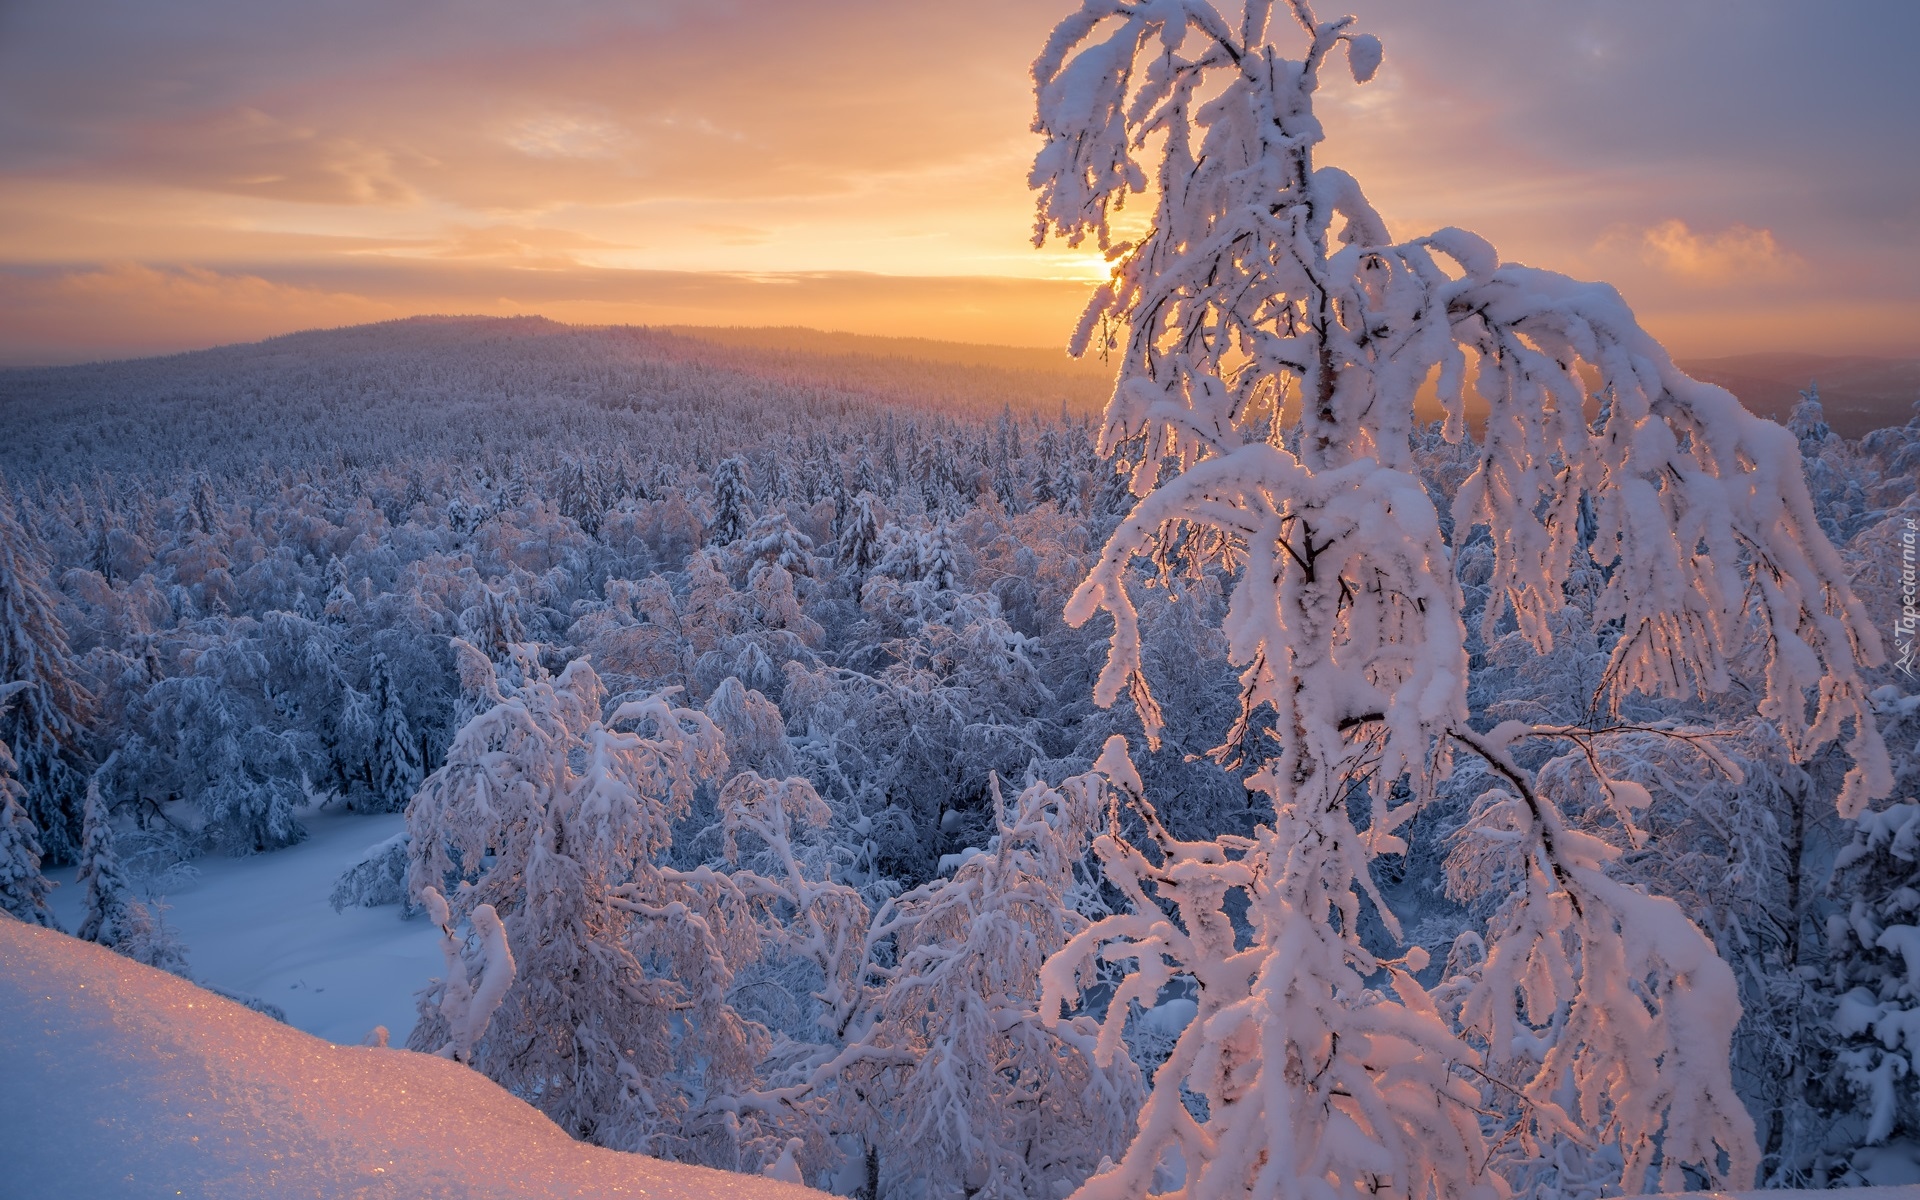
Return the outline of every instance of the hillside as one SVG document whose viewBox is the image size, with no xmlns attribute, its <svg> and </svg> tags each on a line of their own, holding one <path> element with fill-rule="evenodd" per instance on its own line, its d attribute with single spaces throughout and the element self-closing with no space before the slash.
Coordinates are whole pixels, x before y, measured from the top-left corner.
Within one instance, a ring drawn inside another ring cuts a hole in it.
<svg viewBox="0 0 1920 1200">
<path fill-rule="evenodd" d="M 761 435 L 784 426 L 798 437 L 824 422 L 875 421 L 890 414 L 977 422 L 1009 409 L 1022 414 L 1092 416 L 1105 404 L 1111 366 L 1050 351 L 779 328 L 570 326 L 539 318 L 423 317 L 380 324 L 314 331 L 166 357 L 0 372 L 0 470 L 15 478 L 89 479 L 101 473 L 143 476 L 264 461 L 368 466 L 424 450 L 460 458 L 530 451 L 543 458 L 576 445 L 673 441 L 703 461 L 738 449 L 749 427 Z M 1920 391 L 1920 361 L 1771 354 L 1683 362 L 1691 374 L 1727 387 L 1759 414 L 1783 420 L 1804 387 L 1817 379 L 1830 423 L 1846 437 L 1905 422 Z"/>
<path fill-rule="evenodd" d="M 0 1121 L 0 1190 L 10 1196 L 78 1196 L 91 1200 L 183 1194 L 209 1198 L 314 1197 L 498 1198 L 581 1196 L 659 1200 L 798 1200 L 820 1194 L 800 1187 L 606 1150 L 573 1141 L 536 1111 L 464 1065 L 402 1050 L 331 1045 L 177 979 L 65 935 L 0 917 Z"/>
<path fill-rule="evenodd" d="M 698 457 L 730 452 L 745 436 L 880 419 L 891 413 L 977 422 L 1002 412 L 1093 414 L 1111 387 L 1103 369 L 1048 352 L 783 330 L 678 332 L 652 328 L 568 326 L 538 318 L 432 317 L 292 335 L 168 357 L 0 372 L 0 469 L 17 478 L 147 474 L 253 463 L 371 465 L 423 450 L 459 456 L 552 447 L 558 433 L 572 443 L 680 443 Z"/>
<path fill-rule="evenodd" d="M 1783 421 L 1808 384 L 1817 384 L 1829 424 L 1845 437 L 1858 437 L 1871 430 L 1906 423 L 1920 399 L 1920 360 L 1854 356 L 1846 357 L 1791 353 L 1771 353 L 1681 361 L 1681 367 L 1697 378 L 1728 388 L 1754 413 Z"/>
</svg>

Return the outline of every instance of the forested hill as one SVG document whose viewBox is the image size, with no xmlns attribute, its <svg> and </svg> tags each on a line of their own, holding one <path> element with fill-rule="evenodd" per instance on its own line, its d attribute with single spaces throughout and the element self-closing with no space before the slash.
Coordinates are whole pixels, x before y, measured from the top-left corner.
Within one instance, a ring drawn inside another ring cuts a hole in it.
<svg viewBox="0 0 1920 1200">
<path fill-rule="evenodd" d="M 1107 399 L 1110 375 L 1100 363 L 1076 363 L 1056 352 L 783 330 L 671 330 L 639 327 L 574 327 L 539 318 L 429 317 L 282 337 L 161 358 L 0 372 L 0 468 L 15 477 L 70 478 L 242 467 L 249 463 L 368 465 L 423 451 L 437 457 L 476 457 L 576 440 L 677 442 L 704 459 L 733 451 L 743 439 L 905 410 L 965 421 L 989 417 L 1010 406 L 1018 414 L 1091 414 Z"/>
<path fill-rule="evenodd" d="M 1828 424 L 1842 436 L 1857 438 L 1872 430 L 1906 424 L 1920 398 L 1920 359 L 1771 353 L 1683 361 L 1679 365 L 1693 377 L 1730 389 L 1753 412 L 1784 423 L 1805 388 L 1817 387 Z"/>
<path fill-rule="evenodd" d="M 0 372 L 0 471 L 49 480 L 241 467 L 248 463 L 366 465 L 421 451 L 442 458 L 473 458 L 573 441 L 663 439 L 693 449 L 701 465 L 771 431 L 916 411 L 969 422 L 1000 413 L 1090 416 L 1106 401 L 1112 369 L 1100 360 L 1078 362 L 1057 351 L 827 333 L 802 328 L 572 327 L 537 317 L 474 317 L 427 317 L 299 334 L 165 357 Z M 1904 422 L 1920 389 L 1920 361 L 1754 354 L 1681 363 L 1692 375 L 1728 387 L 1759 414 L 1783 421 L 1801 389 L 1818 382 L 1830 424 L 1845 437 Z"/>
</svg>

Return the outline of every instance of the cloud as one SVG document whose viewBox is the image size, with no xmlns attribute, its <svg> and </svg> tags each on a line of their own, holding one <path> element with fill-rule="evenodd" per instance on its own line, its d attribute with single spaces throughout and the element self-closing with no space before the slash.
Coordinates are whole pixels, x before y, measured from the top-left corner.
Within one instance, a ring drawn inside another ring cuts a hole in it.
<svg viewBox="0 0 1920 1200">
<path fill-rule="evenodd" d="M 1714 235 L 1697 234 L 1679 219 L 1670 219 L 1644 232 L 1642 242 L 1655 265 L 1675 276 L 1711 283 L 1776 280 L 1790 276 L 1800 264 L 1798 258 L 1780 248 L 1771 230 L 1734 225 Z"/>
<path fill-rule="evenodd" d="M 1734 224 L 1716 233 L 1697 233 L 1683 221 L 1674 217 L 1640 231 L 1613 230 L 1601 241 L 1601 251 L 1631 249 L 1642 261 L 1672 279 L 1707 286 L 1777 282 L 1793 278 L 1806 264 L 1798 257 L 1780 246 L 1772 231 Z"/>
<path fill-rule="evenodd" d="M 125 262 L 67 271 L 0 271 L 0 363 L 56 363 L 141 353 L 161 353 L 218 343 L 252 340 L 300 329 L 362 323 L 407 315 L 407 310 L 368 296 L 274 281 L 252 274 L 223 273 L 196 267 L 160 267 Z"/>
<path fill-rule="evenodd" d="M 284 120 L 257 109 L 243 106 L 172 121 L 135 124 L 126 131 L 129 147 L 119 161 L 120 169 L 150 180 L 190 188 L 307 204 L 348 205 L 406 205 L 418 199 L 414 187 L 403 178 L 405 155 L 364 137 L 325 131 L 313 125 Z"/>
<path fill-rule="evenodd" d="M 880 0 L 559 0 L 531 8 L 514 0 L 183 0 L 157 8 L 146 0 L 0 2 L 0 272 L 10 264 L 190 263 L 233 279 L 316 280 L 336 264 L 341 294 L 360 294 L 369 259 L 503 271 L 485 290 L 461 297 L 449 273 L 381 301 L 471 312 L 527 295 L 513 271 L 580 285 L 587 308 L 608 278 L 770 273 L 1087 276 L 1097 263 L 1029 248 L 1030 60 L 1072 1 L 980 0 L 962 6 Z M 1487 235 L 1510 259 L 1617 282 L 1634 305 L 1707 328 L 1746 285 L 1791 282 L 1806 304 L 1805 342 L 1843 335 L 1832 302 L 1859 300 L 1902 311 L 1920 267 L 1920 156 L 1890 152 L 1911 142 L 1912 85 L 1902 57 L 1920 35 L 1920 7 L 1909 0 L 1856 0 L 1847 21 L 1805 22 L 1794 0 L 1675 5 L 1670 1 L 1368 0 L 1361 23 L 1386 43 L 1380 78 L 1360 88 L 1333 71 L 1324 88 L 1322 161 L 1352 169 L 1402 237 L 1453 224 Z M 133 319 L 123 300 L 99 320 Z"/>
<path fill-rule="evenodd" d="M 509 146 L 523 154 L 536 158 L 608 159 L 613 157 L 633 141 L 631 133 L 612 121 L 597 117 L 546 114 L 523 118 L 513 123 L 505 133 L 504 139 Z"/>
<path fill-rule="evenodd" d="M 583 253 L 625 250 L 627 246 L 566 230 L 514 224 L 497 224 L 484 227 L 461 227 L 450 231 L 445 237 L 425 244 L 391 248 L 385 252 L 397 257 L 425 256 L 438 258 L 495 261 L 532 269 L 564 269 L 581 267 Z"/>
</svg>

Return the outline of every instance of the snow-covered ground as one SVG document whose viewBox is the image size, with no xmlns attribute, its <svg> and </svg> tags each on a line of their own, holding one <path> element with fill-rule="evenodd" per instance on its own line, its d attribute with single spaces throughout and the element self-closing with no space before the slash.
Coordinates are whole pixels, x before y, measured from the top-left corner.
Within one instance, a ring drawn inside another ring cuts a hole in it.
<svg viewBox="0 0 1920 1200">
<path fill-rule="evenodd" d="M 195 861 L 196 872 L 165 895 L 166 918 L 187 946 L 192 977 L 198 982 L 259 998 L 283 1008 L 292 1026 L 338 1043 L 359 1043 L 377 1024 L 388 1028 L 394 1045 L 402 1045 L 415 1021 L 413 994 L 445 969 L 434 930 L 425 919 L 401 920 L 398 907 L 334 911 L 328 901 L 336 877 L 369 847 L 404 829 L 403 816 L 308 811 L 300 816 L 311 837 L 299 845 L 271 853 L 238 858 L 210 854 Z M 57 917 L 68 932 L 79 927 L 84 899 L 69 867 L 49 876 L 60 885 L 51 897 Z"/>
<path fill-rule="evenodd" d="M 0 916 L 0 1134 L 0 1193 L 8 1196 L 114 1198 L 183 1195 L 214 1198 L 454 1198 L 645 1197 L 649 1200 L 804 1200 L 821 1194 L 796 1186 L 610 1151 L 574 1142 L 542 1115 L 464 1065 L 408 1051 L 332 1045 L 96 946 Z"/>
<path fill-rule="evenodd" d="M 540 1113 L 468 1068 L 444 1059 L 402 1050 L 333 1045 L 93 945 L 0 916 L 0 1131 L 0 1196 L 256 1198 L 510 1200 L 567 1197 L 664 1200 L 803 1200 L 821 1193 L 787 1184 L 614 1152 L 572 1141 Z M 363 981 L 378 973 L 296 905 L 261 905 L 261 924 L 286 937 L 304 930 L 307 948 L 282 947 L 286 963 L 330 964 Z M 292 859 L 311 872 L 303 857 L 333 859 L 326 840 L 349 843 L 370 820 L 322 822 L 315 845 L 254 862 Z M 231 870 L 215 870 L 191 896 L 248 899 Z M 1920 1200 L 1920 1186 L 1850 1189 L 1846 1200 Z M 1722 1200 L 1812 1200 L 1816 1192 L 1693 1193 Z M 380 996 L 378 983 L 332 993 L 335 1020 L 353 1019 L 345 995 Z M 242 919 L 220 925 L 210 899 L 207 929 L 244 927 Z M 223 946 L 216 958 L 237 964 L 240 952 Z M 259 980 L 291 967 L 262 964 Z M 325 1005 L 304 1004 L 310 1020 Z"/>
</svg>

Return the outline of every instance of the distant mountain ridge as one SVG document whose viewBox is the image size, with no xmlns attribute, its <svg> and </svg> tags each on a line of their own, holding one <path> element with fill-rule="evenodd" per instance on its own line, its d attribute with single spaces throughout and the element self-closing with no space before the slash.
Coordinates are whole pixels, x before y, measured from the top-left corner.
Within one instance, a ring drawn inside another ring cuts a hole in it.
<svg viewBox="0 0 1920 1200">
<path fill-rule="evenodd" d="M 826 332 L 801 327 L 571 326 L 539 317 L 429 316 L 358 326 L 298 332 L 254 342 L 166 356 L 60 367 L 0 369 L 0 437 L 13 444 L 0 466 L 26 470 L 49 444 L 79 437 L 113 458 L 112 438 L 164 410 L 184 420 L 205 401 L 237 388 L 270 400 L 275 418 L 309 422 L 321 438 L 329 416 L 363 406 L 385 392 L 423 419 L 435 408 L 521 404 L 550 395 L 623 407 L 629 395 L 663 388 L 662 370 L 673 372 L 671 407 L 698 403 L 697 392 L 775 392 L 980 418 L 1004 407 L 1096 414 L 1107 399 L 1113 364 L 1099 359 L 1073 360 L 1062 351 Z M 1769 353 L 1679 361 L 1690 375 L 1728 388 L 1756 413 L 1784 422 L 1803 389 L 1817 382 L 1829 424 L 1846 437 L 1907 422 L 1920 395 L 1920 359 Z"/>
<path fill-rule="evenodd" d="M 1726 357 L 1680 360 L 1677 365 L 1694 377 L 1729 389 L 1754 413 L 1783 421 L 1805 389 L 1816 384 L 1829 425 L 1844 436 L 1856 438 L 1873 429 L 1907 423 L 1920 399 L 1920 359 L 1823 355 L 1779 352 Z"/>
<path fill-rule="evenodd" d="M 658 327 L 567 325 L 537 317 L 418 317 L 420 318 L 284 335 L 258 342 L 159 357 L 69 366 L 0 370 L 0 471 L 15 477 L 186 470 L 241 455 L 265 461 L 367 463 L 391 460 L 462 430 L 480 451 L 531 453 L 554 422 L 588 423 L 605 440 L 697 436 L 703 446 L 720 453 L 745 431 L 787 428 L 798 422 L 928 417 L 977 424 L 1004 412 L 1094 417 L 1109 397 L 1111 370 L 1047 351 L 783 330 L 675 331 Z"/>
</svg>

